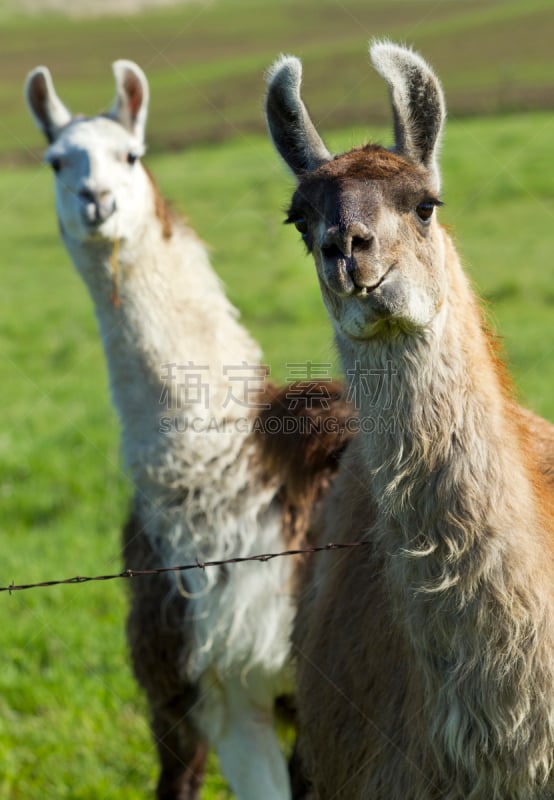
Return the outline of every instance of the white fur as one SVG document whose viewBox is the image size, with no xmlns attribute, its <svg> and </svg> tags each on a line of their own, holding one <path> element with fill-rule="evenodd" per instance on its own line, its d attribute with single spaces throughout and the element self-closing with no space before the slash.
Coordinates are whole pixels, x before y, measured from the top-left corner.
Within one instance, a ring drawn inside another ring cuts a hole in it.
<svg viewBox="0 0 554 800">
<path fill-rule="evenodd" d="M 153 187 L 140 162 L 127 164 L 127 154 L 143 152 L 142 131 L 146 117 L 140 113 L 130 130 L 112 118 L 74 119 L 58 132 L 45 157 L 63 165 L 56 177 L 56 204 L 63 240 L 92 297 L 108 365 L 112 397 L 121 422 L 124 460 L 136 486 L 141 519 L 162 565 L 275 551 L 282 548 L 281 518 L 276 501 L 277 486 L 263 483 L 250 435 L 252 411 L 225 401 L 232 385 L 222 368 L 242 364 L 259 365 L 260 351 L 237 320 L 237 312 L 227 301 L 201 242 L 185 226 L 176 224 L 171 239 L 164 238 L 156 213 Z M 282 559 L 263 564 L 247 564 L 223 571 L 189 572 L 175 580 L 175 590 L 192 595 L 190 625 L 194 641 L 191 658 L 180 666 L 188 681 L 200 683 L 204 699 L 195 710 L 198 725 L 219 753 L 223 769 L 240 800 L 286 800 L 291 796 L 286 768 L 273 728 L 274 697 L 293 688 L 288 641 L 294 607 L 290 595 L 291 562 Z M 210 389 L 209 409 L 198 399 L 178 398 L 177 387 L 164 385 L 164 364 L 188 365 L 209 367 L 202 374 Z M 100 226 L 90 227 L 83 188 L 97 197 L 106 192 L 115 201 L 115 209 Z M 119 307 L 113 302 L 113 253 L 116 240 Z M 113 113 L 129 119 L 120 85 Z M 164 413 L 182 432 L 160 432 Z M 130 70 L 128 62 L 117 62 L 116 81 Z M 166 388 L 168 392 L 169 409 L 159 402 Z M 213 428 L 226 422 L 228 429 L 224 433 Z"/>
</svg>

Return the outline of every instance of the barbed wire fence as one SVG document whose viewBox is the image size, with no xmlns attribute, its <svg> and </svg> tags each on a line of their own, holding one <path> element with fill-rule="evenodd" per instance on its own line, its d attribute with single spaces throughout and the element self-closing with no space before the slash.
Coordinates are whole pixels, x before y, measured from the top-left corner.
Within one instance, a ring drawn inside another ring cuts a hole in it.
<svg viewBox="0 0 554 800">
<path fill-rule="evenodd" d="M 287 557 L 339 550 L 352 549 L 369 545 L 369 541 L 357 541 L 348 543 L 329 543 L 324 545 L 288 550 L 275 553 L 266 553 L 249 556 L 235 557 L 221 560 L 207 561 L 196 560 L 188 564 L 146 569 L 127 569 L 117 573 L 93 576 L 76 576 L 64 579 L 43 581 L 34 583 L 20 584 L 12 583 L 6 586 L 0 586 L 0 592 L 8 592 L 11 596 L 12 592 L 63 585 L 70 585 L 121 579 L 128 579 L 172 573 L 178 573 L 198 569 L 203 569 L 250 562 L 267 562 L 276 558 Z"/>
</svg>

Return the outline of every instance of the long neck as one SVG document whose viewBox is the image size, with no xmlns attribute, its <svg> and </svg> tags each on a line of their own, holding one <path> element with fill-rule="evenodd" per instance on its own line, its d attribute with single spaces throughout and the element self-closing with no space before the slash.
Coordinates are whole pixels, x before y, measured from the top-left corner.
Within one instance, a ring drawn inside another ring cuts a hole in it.
<svg viewBox="0 0 554 800">
<path fill-rule="evenodd" d="M 397 551 L 412 552 L 417 563 L 417 553 L 436 553 L 437 562 L 421 561 L 421 586 L 427 588 L 462 581 L 466 555 L 481 549 L 480 569 L 486 570 L 502 540 L 515 536 L 514 519 L 521 531 L 537 527 L 533 505 L 533 489 L 526 464 L 522 461 L 518 427 L 511 418 L 503 384 L 502 373 L 482 324 L 479 310 L 451 245 L 448 241 L 450 290 L 432 328 L 418 336 L 399 335 L 385 343 L 370 342 L 361 350 L 344 341 L 339 343 L 352 396 L 357 396 L 365 424 L 365 456 L 371 477 L 371 483 L 387 533 L 389 548 L 395 536 Z"/>
<path fill-rule="evenodd" d="M 182 448 L 183 437 L 195 436 L 215 421 L 245 415 L 245 406 L 232 400 L 241 394 L 236 374 L 237 367 L 247 364 L 251 372 L 259 363 L 259 350 L 238 321 L 238 314 L 228 301 L 210 265 L 204 246 L 192 232 L 179 223 L 170 223 L 160 212 L 161 201 L 151 181 L 145 178 L 146 204 L 142 221 L 138 221 L 132 236 L 121 238 L 116 249 L 111 243 L 76 243 L 66 238 L 65 243 L 92 296 L 107 360 L 112 397 L 121 421 L 124 455 L 128 466 L 133 467 L 144 451 L 170 449 L 177 433 Z"/>
</svg>

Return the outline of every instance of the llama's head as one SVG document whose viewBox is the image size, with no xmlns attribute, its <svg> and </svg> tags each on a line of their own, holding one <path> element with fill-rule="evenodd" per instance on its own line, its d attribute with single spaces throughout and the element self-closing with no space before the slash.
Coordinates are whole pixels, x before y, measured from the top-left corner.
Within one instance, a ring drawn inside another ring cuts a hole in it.
<svg viewBox="0 0 554 800">
<path fill-rule="evenodd" d="M 125 238 L 131 234 L 139 222 L 144 204 L 145 172 L 135 163 L 144 153 L 144 133 L 148 104 L 148 83 L 142 71 L 132 62 L 121 60 L 113 64 L 116 86 L 116 98 L 110 111 L 90 118 L 72 115 L 56 94 L 49 70 L 39 66 L 28 75 L 25 87 L 25 96 L 35 122 L 43 132 L 49 144 L 44 158 L 55 174 L 56 204 L 60 227 L 64 236 L 77 243 Z"/>
<path fill-rule="evenodd" d="M 270 70 L 266 109 L 269 129 L 276 148 L 295 175 L 298 183 L 286 220 L 295 225 L 315 260 L 324 301 L 337 331 L 352 339 L 366 339 L 400 330 L 420 330 L 431 323 L 443 301 L 445 286 L 443 241 L 434 211 L 439 204 L 440 179 L 436 155 L 445 114 L 442 90 L 438 80 L 424 60 L 410 50 L 387 43 L 375 43 L 370 52 L 373 65 L 389 84 L 395 127 L 395 147 L 390 150 L 371 144 L 333 158 L 315 129 L 300 95 L 301 62 L 293 57 L 282 57 Z"/>
</svg>

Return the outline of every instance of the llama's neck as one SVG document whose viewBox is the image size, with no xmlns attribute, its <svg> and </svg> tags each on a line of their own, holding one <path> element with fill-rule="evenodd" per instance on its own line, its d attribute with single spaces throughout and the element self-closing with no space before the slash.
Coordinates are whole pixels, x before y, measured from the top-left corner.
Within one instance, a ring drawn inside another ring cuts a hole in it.
<svg viewBox="0 0 554 800">
<path fill-rule="evenodd" d="M 428 574 L 429 560 L 422 560 L 421 583 L 433 580 L 437 583 L 460 580 L 455 567 L 458 558 L 460 571 L 465 557 L 474 547 L 483 549 L 481 568 L 486 569 L 487 559 L 504 547 L 507 537 L 518 538 L 513 522 L 517 518 L 520 531 L 535 527 L 532 490 L 526 464 L 521 462 L 519 433 L 510 416 L 499 367 L 482 325 L 479 309 L 460 267 L 452 245 L 447 241 L 451 277 L 450 292 L 431 329 L 418 336 L 400 334 L 386 343 L 369 341 L 362 349 L 349 342 L 338 341 L 353 397 L 359 402 L 365 433 L 365 456 L 389 551 L 396 535 L 397 553 L 412 552 L 416 563 L 418 554 L 436 554 L 440 563 L 453 567 Z"/>
<path fill-rule="evenodd" d="M 213 441 L 214 424 L 224 419 L 228 421 L 248 415 L 248 402 L 242 403 L 247 379 L 250 391 L 255 380 L 260 387 L 259 350 L 238 321 L 238 314 L 228 301 L 211 266 L 204 246 L 192 232 L 179 223 L 173 225 L 169 236 L 166 222 L 156 213 L 160 200 L 149 180 L 145 179 L 145 196 L 148 200 L 142 223 L 138 221 L 132 237 L 122 237 L 115 254 L 111 243 L 89 243 L 82 245 L 66 238 L 65 243 L 92 296 L 107 360 L 112 396 L 121 422 L 124 456 L 128 467 L 140 469 L 141 462 L 173 447 L 182 448 L 188 436 L 196 440 L 208 427 Z M 117 275 L 114 281 L 115 255 L 117 259 Z M 117 282 L 117 301 L 113 294 Z"/>
</svg>

